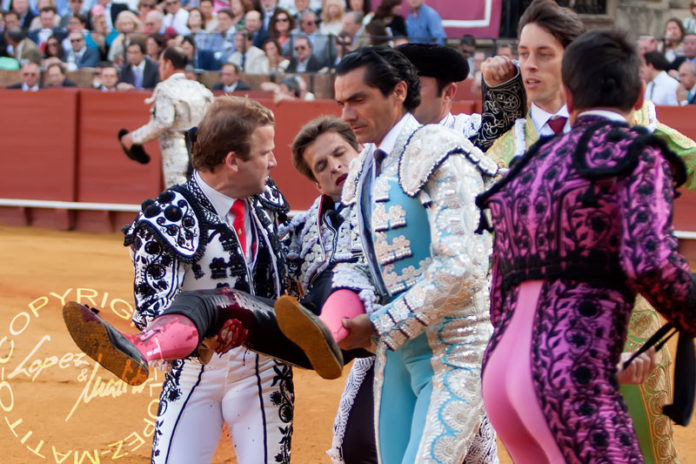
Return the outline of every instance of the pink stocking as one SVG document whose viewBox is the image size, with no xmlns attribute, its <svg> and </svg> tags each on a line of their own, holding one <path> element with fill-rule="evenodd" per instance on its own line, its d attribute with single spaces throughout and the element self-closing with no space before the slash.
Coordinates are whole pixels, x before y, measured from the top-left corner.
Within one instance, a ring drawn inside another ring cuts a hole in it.
<svg viewBox="0 0 696 464">
<path fill-rule="evenodd" d="M 364 305 L 356 293 L 350 290 L 341 289 L 334 292 L 328 297 L 323 306 L 319 319 L 327 326 L 337 343 L 344 339 L 349 333 L 343 326 L 342 321 L 345 317 L 349 319 L 361 314 L 365 314 Z"/>
<path fill-rule="evenodd" d="M 193 322 L 188 318 L 179 314 L 167 314 L 156 318 L 142 333 L 125 335 L 148 361 L 155 360 L 173 360 L 187 357 L 197 348 L 199 341 L 198 332 Z"/>
</svg>

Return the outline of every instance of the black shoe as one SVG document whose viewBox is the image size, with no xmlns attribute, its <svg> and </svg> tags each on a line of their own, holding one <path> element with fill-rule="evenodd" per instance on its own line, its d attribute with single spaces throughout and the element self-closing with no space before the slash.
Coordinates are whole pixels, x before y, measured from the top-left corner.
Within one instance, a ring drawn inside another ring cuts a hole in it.
<svg viewBox="0 0 696 464">
<path fill-rule="evenodd" d="M 323 379 L 335 379 L 341 376 L 344 363 L 341 351 L 328 329 L 319 318 L 310 311 L 302 306 L 295 298 L 288 296 L 281 296 L 274 305 L 278 326 L 288 339 L 300 347 L 309 359 L 314 369 Z"/>
<path fill-rule="evenodd" d="M 140 385 L 147 380 L 149 373 L 148 363 L 132 342 L 110 324 L 97 315 L 98 310 L 89 308 L 76 302 L 68 302 L 63 308 L 63 317 L 71 336 L 79 348 L 105 368 L 130 385 Z"/>
</svg>

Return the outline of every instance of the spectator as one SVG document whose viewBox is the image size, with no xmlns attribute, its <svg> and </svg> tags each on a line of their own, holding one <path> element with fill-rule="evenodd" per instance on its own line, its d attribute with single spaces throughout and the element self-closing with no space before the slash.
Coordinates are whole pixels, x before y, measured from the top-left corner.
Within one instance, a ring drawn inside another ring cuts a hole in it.
<svg viewBox="0 0 696 464">
<path fill-rule="evenodd" d="M 100 77 L 101 85 L 97 88 L 104 92 L 112 92 L 117 90 L 118 74 L 116 67 L 110 63 L 103 66 L 101 70 Z"/>
<path fill-rule="evenodd" d="M 294 37 L 294 50 L 295 56 L 291 59 L 286 71 L 291 73 L 318 72 L 323 66 L 314 55 L 312 51 L 312 45 L 308 37 L 302 35 Z"/>
<path fill-rule="evenodd" d="M 217 91 L 231 92 L 245 90 L 251 90 L 251 87 L 245 82 L 240 79 L 240 69 L 235 63 L 225 63 L 222 67 L 220 75 L 221 81 L 213 85 L 212 90 Z"/>
<path fill-rule="evenodd" d="M 696 0 L 691 0 L 689 3 L 689 7 L 691 15 L 690 17 L 684 19 L 683 24 L 683 28 L 686 33 L 696 34 Z"/>
<path fill-rule="evenodd" d="M 70 41 L 68 37 L 71 32 L 76 31 L 82 33 L 86 38 L 89 32 L 86 27 L 86 17 L 79 15 L 75 16 L 71 16 L 68 20 L 66 32 L 62 39 L 62 45 L 64 50 L 68 51 L 71 47 Z M 95 49 L 97 48 L 95 44 Z"/>
<path fill-rule="evenodd" d="M 688 33 L 684 36 L 682 42 L 683 52 L 683 56 L 676 58 L 670 67 L 672 69 L 678 69 L 681 64 L 686 61 L 690 61 L 692 62 L 696 61 L 696 34 Z"/>
<path fill-rule="evenodd" d="M 144 28 L 143 24 L 135 14 L 128 9 L 119 13 L 115 23 L 115 31 L 117 31 L 117 36 L 110 41 L 107 36 L 105 42 L 108 48 L 108 61 L 123 63 L 125 55 L 125 49 L 132 40 L 134 34 L 143 32 Z M 115 57 L 119 57 L 118 61 Z M 95 31 L 98 29 L 95 26 Z"/>
<path fill-rule="evenodd" d="M 54 36 L 50 36 L 46 41 L 43 56 L 43 60 L 51 58 L 57 58 L 62 61 L 64 54 L 64 50 L 61 42 L 58 37 Z M 45 69 L 47 64 L 42 63 Z"/>
<path fill-rule="evenodd" d="M 369 46 L 377 46 L 390 45 L 390 37 L 388 32 L 384 24 L 381 20 L 377 19 L 373 19 L 365 28 L 365 32 L 369 40 Z"/>
<path fill-rule="evenodd" d="M 214 0 L 200 0 L 200 5 L 199 7 L 202 14 L 206 32 L 215 32 L 218 26 L 217 18 L 214 6 Z"/>
<path fill-rule="evenodd" d="M 476 50 L 476 40 L 473 35 L 465 34 L 460 40 L 459 49 L 460 53 L 464 56 L 467 61 L 470 70 L 474 70 L 473 55 Z M 471 71 L 468 76 L 471 77 Z"/>
<path fill-rule="evenodd" d="M 310 4 L 310 0 L 294 0 L 295 24 L 299 26 L 300 21 L 302 16 L 303 15 L 308 12 L 315 12 L 319 10 L 317 9 L 311 8 Z"/>
<path fill-rule="evenodd" d="M 8 89 L 20 89 L 23 91 L 38 91 L 40 88 L 39 82 L 40 76 L 40 71 L 38 65 L 32 62 L 28 62 L 22 66 L 20 74 L 22 81 L 23 82 L 5 87 Z"/>
<path fill-rule="evenodd" d="M 29 7 L 29 3 L 28 0 L 12 0 L 12 10 L 17 13 L 19 20 L 20 24 L 20 28 L 25 32 L 29 30 L 31 23 L 35 16 Z"/>
<path fill-rule="evenodd" d="M 190 32 L 191 36 L 195 37 L 195 34 L 204 31 L 206 27 L 205 23 L 205 19 L 202 12 L 199 8 L 194 8 L 189 9 L 189 14 L 186 26 Z"/>
<path fill-rule="evenodd" d="M 85 40 L 87 47 L 94 49 L 99 53 L 100 59 L 104 60 L 109 56 L 110 48 L 114 41 L 118 37 L 119 32 L 116 28 L 109 30 L 106 21 L 107 15 L 94 10 L 104 9 L 99 5 L 92 8 L 92 21 L 93 29 L 89 31 L 83 29 L 81 32 L 85 35 Z M 124 60 L 124 54 L 123 50 L 120 54 L 114 55 L 114 60 L 119 66 L 123 64 Z M 119 13 L 119 17 L 126 13 L 133 15 L 130 11 L 125 10 Z M 117 24 L 119 23 L 117 17 Z"/>
<path fill-rule="evenodd" d="M 33 18 L 29 28 L 30 31 L 42 28 L 42 24 L 40 18 L 41 10 L 48 7 L 52 7 L 54 9 L 53 22 L 49 28 L 52 29 L 55 27 L 59 27 L 59 25 L 61 18 L 59 14 L 57 9 L 55 0 L 38 0 L 35 9 L 33 3 L 30 3 L 31 10 L 39 15 Z"/>
<path fill-rule="evenodd" d="M 268 38 L 267 32 L 263 30 L 261 16 L 259 12 L 255 10 L 246 12 L 244 25 L 250 36 L 254 46 L 260 50 L 264 43 Z"/>
<path fill-rule="evenodd" d="M 197 47 L 194 40 L 191 36 L 186 36 L 181 39 L 180 47 L 186 56 L 188 61 L 188 64 L 191 65 L 194 71 L 197 69 L 201 69 L 198 58 Z"/>
<path fill-rule="evenodd" d="M 268 60 L 269 73 L 285 73 L 290 61 L 283 56 L 281 46 L 274 39 L 268 39 L 264 45 L 264 51 Z"/>
<path fill-rule="evenodd" d="M 125 3 L 116 3 L 109 0 L 97 0 L 97 4 L 103 7 L 103 12 L 105 16 L 107 33 L 109 33 L 115 28 L 114 26 L 119 13 L 129 8 Z M 93 6 L 87 14 L 87 26 L 91 31 L 94 27 L 92 16 L 95 11 L 100 11 L 99 9 L 95 10 Z"/>
<path fill-rule="evenodd" d="M 666 71 L 669 67 L 669 63 L 666 59 L 660 52 L 655 51 L 646 53 L 643 58 L 643 63 L 641 67 L 641 76 L 646 83 L 645 94 L 645 99 L 651 101 L 656 105 L 669 105 L 674 106 L 678 105 L 676 93 L 679 83 L 675 79 L 668 75 Z"/>
<path fill-rule="evenodd" d="M 371 10 L 370 0 L 346 0 L 346 11 L 360 12 L 363 16 L 363 20 L 362 25 L 365 26 L 371 22 L 374 16 L 374 14 Z"/>
<path fill-rule="evenodd" d="M 658 47 L 658 43 L 654 36 L 648 35 L 643 35 L 639 37 L 637 42 L 638 54 L 641 56 L 648 52 L 657 51 Z"/>
<path fill-rule="evenodd" d="M 276 102 L 282 99 L 286 99 L 293 100 L 299 99 L 301 94 L 299 84 L 294 76 L 289 76 L 280 81 L 278 88 L 279 95 L 277 95 L 275 99 Z"/>
<path fill-rule="evenodd" d="M 345 14 L 345 5 L 343 0 L 325 0 L 325 2 L 321 12 L 321 24 L 319 30 L 321 34 L 337 36 L 342 31 L 343 25 L 343 18 Z"/>
<path fill-rule="evenodd" d="M 411 10 L 407 19 L 407 27 L 409 42 L 416 43 L 436 43 L 440 45 L 444 45 L 446 37 L 441 18 L 437 11 L 425 4 L 425 0 L 408 0 Z"/>
<path fill-rule="evenodd" d="M 126 55 L 128 64 L 122 68 L 117 87 L 119 90 L 142 89 L 151 89 L 155 87 L 160 80 L 158 66 L 145 56 L 145 46 L 143 42 L 137 41 L 133 41 L 127 47 Z"/>
<path fill-rule="evenodd" d="M 474 80 L 471 84 L 471 92 L 475 94 L 480 94 L 481 90 L 482 75 L 481 70 L 482 63 L 486 60 L 487 56 L 484 51 L 475 51 L 473 57 L 473 66 L 468 78 Z"/>
<path fill-rule="evenodd" d="M 246 29 L 239 29 L 235 35 L 235 45 L 236 51 L 229 57 L 228 62 L 235 64 L 246 73 L 251 74 L 264 74 L 268 73 L 269 67 L 268 60 L 263 50 L 253 45 L 250 32 Z"/>
<path fill-rule="evenodd" d="M 42 50 L 45 48 L 45 41 L 51 36 L 59 37 L 61 41 L 66 35 L 66 31 L 56 26 L 56 10 L 54 6 L 42 7 L 39 14 L 40 28 L 32 30 L 28 35 Z"/>
<path fill-rule="evenodd" d="M 333 41 L 330 37 L 323 35 L 319 33 L 317 17 L 316 13 L 311 11 L 303 14 L 300 23 L 300 30 L 302 35 L 306 36 L 311 43 L 313 55 L 321 66 L 326 66 L 331 63 L 336 55 L 335 49 Z"/>
<path fill-rule="evenodd" d="M 162 52 L 166 47 L 166 43 L 165 39 L 163 35 L 158 33 L 152 33 L 147 36 L 146 41 L 146 56 L 154 62 L 158 62 L 160 56 Z"/>
<path fill-rule="evenodd" d="M 663 41 L 660 45 L 659 49 L 664 55 L 670 63 L 674 62 L 676 58 L 683 55 L 682 42 L 684 35 L 684 31 L 683 26 L 680 20 L 676 18 L 670 18 L 665 24 L 664 36 Z"/>
<path fill-rule="evenodd" d="M 213 56 L 211 60 L 220 63 L 226 62 L 235 49 L 234 35 L 235 35 L 234 17 L 233 12 L 229 9 L 222 9 L 217 12 L 218 24 L 218 31 L 208 34 L 204 43 L 199 43 L 199 50 L 211 53 Z"/>
<path fill-rule="evenodd" d="M 71 17 L 81 15 L 82 11 L 82 0 L 69 0 L 69 10 L 67 14 L 61 16 L 60 23 L 59 21 L 58 27 L 65 29 L 67 29 L 69 21 Z"/>
<path fill-rule="evenodd" d="M 499 44 L 496 50 L 496 55 L 505 57 L 512 61 L 516 59 L 513 49 L 512 45 L 505 43 Z"/>
<path fill-rule="evenodd" d="M 164 28 L 163 20 L 164 16 L 161 12 L 157 10 L 153 10 L 146 14 L 144 22 L 145 28 L 144 32 L 147 34 L 156 33 L 164 34 L 165 26 Z"/>
<path fill-rule="evenodd" d="M 277 42 L 282 48 L 284 56 L 290 56 L 289 48 L 291 32 L 295 27 L 294 17 L 287 11 L 283 9 L 277 9 L 270 22 L 269 31 L 269 38 Z"/>
<path fill-rule="evenodd" d="M 165 6 L 167 13 L 163 20 L 164 28 L 173 27 L 179 35 L 186 35 L 190 32 L 186 25 L 188 20 L 189 12 L 181 6 L 181 0 L 165 0 Z"/>
<path fill-rule="evenodd" d="M 229 10 L 231 11 L 232 23 L 235 28 L 241 28 L 245 26 L 245 17 L 248 12 L 253 10 L 253 6 L 250 0 L 229 0 Z"/>
<path fill-rule="evenodd" d="M 93 67 L 100 61 L 100 57 L 97 51 L 86 46 L 84 36 L 79 32 L 71 32 L 69 36 L 71 47 L 65 54 L 63 60 L 67 65 L 67 69 L 70 71 L 74 71 L 86 67 Z"/>
<path fill-rule="evenodd" d="M 3 35 L 5 35 L 8 30 L 18 28 L 16 29 L 21 29 L 20 24 L 19 15 L 14 11 L 9 11 L 4 14 L 4 28 Z"/>
<path fill-rule="evenodd" d="M 363 16 L 360 12 L 349 11 L 344 16 L 343 27 L 340 35 L 344 38 L 343 42 L 345 43 L 348 37 L 350 39 L 350 44 L 352 49 L 356 48 L 356 39 L 363 28 L 362 22 Z"/>
<path fill-rule="evenodd" d="M 63 63 L 52 63 L 46 68 L 45 75 L 45 84 L 43 88 L 51 88 L 72 87 L 76 87 L 76 84 L 66 78 L 66 72 Z"/>
<path fill-rule="evenodd" d="M 391 37 L 408 36 L 407 32 L 406 23 L 403 17 L 400 13 L 402 0 L 382 0 L 373 17 L 382 21 L 390 33 Z"/>
<path fill-rule="evenodd" d="M 157 6 L 156 0 L 140 0 L 138 4 L 138 17 L 144 22 L 148 13 L 155 10 Z"/>
<path fill-rule="evenodd" d="M 336 39 L 336 48 L 337 54 L 336 59 L 334 63 L 334 67 L 338 64 L 345 55 L 353 51 L 353 40 L 349 33 L 343 30 Z M 347 13 L 352 15 L 352 12 Z"/>
<path fill-rule="evenodd" d="M 278 9 L 278 0 L 259 0 L 259 6 L 258 11 L 261 13 L 262 27 L 267 37 L 269 36 L 271 31 L 270 24 L 271 20 L 275 14 Z"/>
<path fill-rule="evenodd" d="M 11 46 L 13 51 L 13 56 L 22 66 L 28 62 L 39 64 L 41 60 L 41 53 L 37 45 L 32 40 L 27 38 L 24 32 L 18 28 L 8 29 L 6 34 L 6 38 L 9 46 Z"/>
<path fill-rule="evenodd" d="M 696 104 L 696 62 L 685 61 L 687 62 L 682 63 L 678 70 L 679 76 L 679 86 L 677 89 L 677 99 L 680 105 Z"/>
</svg>

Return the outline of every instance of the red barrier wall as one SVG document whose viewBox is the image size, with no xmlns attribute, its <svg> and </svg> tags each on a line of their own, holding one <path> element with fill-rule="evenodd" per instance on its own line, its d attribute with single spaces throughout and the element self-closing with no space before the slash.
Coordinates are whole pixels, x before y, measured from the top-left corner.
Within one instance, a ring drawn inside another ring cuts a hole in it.
<svg viewBox="0 0 696 464">
<path fill-rule="evenodd" d="M 0 114 L 0 138 L 2 145 L 0 152 L 0 163 L 2 174 L 0 185 L 0 198 L 13 198 L 66 201 L 75 201 L 76 136 L 75 127 L 78 111 L 79 90 L 72 89 L 60 90 L 50 90 L 34 93 L 1 89 L 0 96 L 2 107 Z M 0 222 L 19 225 L 30 224 L 47 227 L 64 229 L 69 227 L 69 215 L 67 211 L 15 208 L 0 208 Z"/>
<path fill-rule="evenodd" d="M 126 158 L 116 140 L 116 134 L 121 127 L 131 130 L 148 121 L 149 111 L 143 100 L 149 96 L 149 92 L 103 93 L 86 89 L 56 89 L 34 93 L 0 90 L 0 121 L 2 181 L 0 185 L 0 198 L 7 198 L 137 204 L 158 194 L 162 187 L 161 161 L 158 143 L 154 141 L 147 144 L 146 149 L 153 159 L 148 165 L 140 165 Z M 303 124 L 322 114 L 341 115 L 338 105 L 329 99 L 312 102 L 283 101 L 277 104 L 263 98 L 262 103 L 274 111 L 276 119 L 276 156 L 278 164 L 272 175 L 294 209 L 306 209 L 319 192 L 291 166 L 290 144 Z M 73 211 L 33 208 L 0 208 L 0 224 L 31 225 L 65 229 L 72 228 L 93 231 L 114 231 L 130 221 L 134 214 L 93 211 Z M 696 140 L 696 106 L 686 107 L 659 107 L 658 114 L 660 120 Z M 677 229 L 696 231 L 696 193 L 685 190 L 675 204 L 675 225 Z M 480 112 L 480 101 L 457 101 L 453 112 Z"/>
</svg>

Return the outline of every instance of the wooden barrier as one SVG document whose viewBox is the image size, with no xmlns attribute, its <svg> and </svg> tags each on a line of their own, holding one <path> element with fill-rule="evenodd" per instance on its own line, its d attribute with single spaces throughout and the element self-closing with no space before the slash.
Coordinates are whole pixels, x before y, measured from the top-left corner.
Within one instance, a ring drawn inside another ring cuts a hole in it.
<svg viewBox="0 0 696 464">
<path fill-rule="evenodd" d="M 126 158 L 116 139 L 116 134 L 121 127 L 133 130 L 149 119 L 149 109 L 144 101 L 150 92 L 104 93 L 86 89 L 56 89 L 34 93 L 0 90 L 3 110 L 0 114 L 0 133 L 4 145 L 0 152 L 3 180 L 0 184 L 0 198 L 64 201 L 137 204 L 158 194 L 162 186 L 161 161 L 158 142 L 154 141 L 145 146 L 152 159 L 149 165 L 140 165 Z M 266 93 L 259 93 L 256 97 L 276 114 L 276 156 L 278 164 L 272 175 L 294 209 L 306 209 L 318 193 L 308 180 L 295 171 L 290 160 L 290 144 L 301 127 L 310 120 L 323 114 L 340 115 L 339 106 L 332 100 L 273 102 Z M 133 213 L 86 211 L 72 211 L 34 208 L 0 207 L 0 224 L 33 225 L 63 229 L 73 228 L 92 231 L 112 231 L 132 220 Z M 663 122 L 696 139 L 696 106 L 690 107 L 660 107 L 657 114 Z M 680 230 L 696 231 L 696 192 L 683 191 L 675 203 L 675 227 Z M 453 111 L 468 113 L 480 111 L 480 101 L 456 101 Z"/>
</svg>

